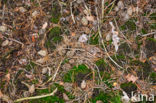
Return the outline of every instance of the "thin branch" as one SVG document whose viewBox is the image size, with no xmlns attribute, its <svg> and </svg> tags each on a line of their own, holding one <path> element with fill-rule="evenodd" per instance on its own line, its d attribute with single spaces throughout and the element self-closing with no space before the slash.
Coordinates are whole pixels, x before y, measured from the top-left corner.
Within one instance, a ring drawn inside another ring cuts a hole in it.
<svg viewBox="0 0 156 103">
<path fill-rule="evenodd" d="M 151 35 L 156 34 L 156 31 L 149 33 L 141 35 L 140 33 L 140 35 L 144 37 L 147 36 Z"/>
<path fill-rule="evenodd" d="M 57 87 L 52 93 L 44 95 L 31 97 L 27 97 L 18 99 L 13 102 L 20 102 L 25 100 L 29 100 L 42 98 L 50 96 L 53 96 L 57 91 Z"/>
<path fill-rule="evenodd" d="M 72 12 L 72 2 L 70 2 L 70 10 L 72 19 L 75 25 L 75 21 L 74 16 Z"/>
<path fill-rule="evenodd" d="M 17 43 L 22 45 L 23 48 L 24 44 L 23 43 L 12 38 L 8 38 L 4 36 L 3 35 L 4 38 L 9 40 L 12 41 L 16 42 Z"/>
<path fill-rule="evenodd" d="M 54 81 L 58 72 L 59 69 L 64 59 L 64 57 L 59 64 L 55 73 L 52 79 L 52 81 Z"/>
<path fill-rule="evenodd" d="M 102 0 L 102 19 L 101 17 L 102 21 L 104 17 L 104 2 L 106 1 Z"/>
</svg>

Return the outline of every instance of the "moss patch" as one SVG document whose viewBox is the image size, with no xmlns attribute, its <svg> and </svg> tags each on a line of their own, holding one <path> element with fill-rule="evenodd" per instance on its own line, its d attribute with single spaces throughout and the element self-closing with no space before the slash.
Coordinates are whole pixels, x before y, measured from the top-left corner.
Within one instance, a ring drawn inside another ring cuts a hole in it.
<svg viewBox="0 0 156 103">
<path fill-rule="evenodd" d="M 137 73 L 137 77 L 138 75 L 139 79 L 147 79 L 149 75 L 152 70 L 150 65 L 147 61 L 144 63 L 138 60 L 134 60 L 129 63 L 134 66 L 135 64 L 135 66 L 139 66 L 139 69 L 138 67 L 136 71 Z"/>
<path fill-rule="evenodd" d="M 93 45 L 99 44 L 99 36 L 96 34 L 95 34 L 91 36 L 89 42 L 92 46 Z"/>
<path fill-rule="evenodd" d="M 46 47 L 52 49 L 56 48 L 55 47 L 55 44 L 61 41 L 62 39 L 61 32 L 61 28 L 57 27 L 55 27 L 51 29 L 47 36 L 47 40 L 45 44 Z"/>
<path fill-rule="evenodd" d="M 120 45 L 119 48 L 118 53 L 121 54 L 127 54 L 131 52 L 131 49 L 127 43 L 124 43 Z"/>
<path fill-rule="evenodd" d="M 120 26 L 121 31 L 122 30 L 126 30 L 126 29 L 130 31 L 132 31 L 136 30 L 136 26 L 135 21 L 136 21 L 135 18 L 133 18 L 129 19 L 127 22 L 126 21 L 124 25 Z"/>
<path fill-rule="evenodd" d="M 99 71 L 104 71 L 108 66 L 108 64 L 103 60 L 105 59 L 101 59 L 97 61 L 96 62 L 97 67 L 98 65 Z"/>
<path fill-rule="evenodd" d="M 69 99 L 73 99 L 75 97 L 73 95 L 66 91 L 65 91 L 64 87 L 56 83 L 55 84 L 51 86 L 47 89 L 39 90 L 37 90 L 37 94 L 40 95 L 47 94 L 53 92 L 54 89 L 57 88 L 58 88 L 58 90 L 55 94 L 54 96 L 51 96 L 39 99 L 35 100 L 31 100 L 30 103 L 56 103 L 54 102 L 61 103 L 65 103 L 64 99 L 63 98 L 63 93 L 67 94 L 69 98 Z"/>
<path fill-rule="evenodd" d="M 127 82 L 129 83 L 122 83 L 120 86 L 130 97 L 131 95 L 132 90 L 134 93 L 137 89 L 137 86 L 131 82 Z"/>
<path fill-rule="evenodd" d="M 146 50 L 146 54 L 148 58 L 149 57 L 153 56 L 156 51 L 155 47 L 156 49 L 156 40 L 152 38 L 147 38 L 145 46 Z"/>
<path fill-rule="evenodd" d="M 121 98 L 118 91 L 111 92 L 107 93 L 101 92 L 103 91 L 99 92 L 96 92 L 96 95 L 94 94 L 95 92 L 94 90 L 93 94 L 92 101 L 91 99 L 92 103 L 96 103 L 99 99 L 100 100 L 104 103 L 122 103 L 120 98 Z"/>
<path fill-rule="evenodd" d="M 26 70 L 30 71 L 30 70 L 36 66 L 36 64 L 31 61 L 30 62 L 30 63 L 25 66 Z"/>
<path fill-rule="evenodd" d="M 155 72 L 151 72 L 153 73 L 150 73 L 150 80 L 152 83 L 156 83 L 156 73 Z"/>
<path fill-rule="evenodd" d="M 60 11 L 60 6 L 56 4 L 56 6 L 55 4 L 53 8 L 52 9 L 51 16 L 52 14 L 51 22 L 57 24 L 59 21 L 61 16 Z"/>
<path fill-rule="evenodd" d="M 63 78 L 64 82 L 78 82 L 78 83 L 82 80 L 87 78 L 88 77 L 85 78 L 86 75 L 90 73 L 90 69 L 87 68 L 87 65 L 86 67 L 83 63 L 82 65 L 78 65 L 78 67 L 74 66 L 71 70 L 66 73 Z"/>
</svg>

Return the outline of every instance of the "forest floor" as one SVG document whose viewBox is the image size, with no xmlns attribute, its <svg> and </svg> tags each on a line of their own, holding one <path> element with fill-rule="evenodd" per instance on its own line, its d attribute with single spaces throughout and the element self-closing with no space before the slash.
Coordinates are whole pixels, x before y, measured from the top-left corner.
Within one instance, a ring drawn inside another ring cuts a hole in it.
<svg viewBox="0 0 156 103">
<path fill-rule="evenodd" d="M 1 0 L 0 3 L 0 103 L 12 103 L 16 102 L 21 103 L 131 103 L 135 102 L 140 103 L 155 103 L 156 89 L 156 0 Z M 141 98 L 143 94 L 145 98 Z"/>
</svg>

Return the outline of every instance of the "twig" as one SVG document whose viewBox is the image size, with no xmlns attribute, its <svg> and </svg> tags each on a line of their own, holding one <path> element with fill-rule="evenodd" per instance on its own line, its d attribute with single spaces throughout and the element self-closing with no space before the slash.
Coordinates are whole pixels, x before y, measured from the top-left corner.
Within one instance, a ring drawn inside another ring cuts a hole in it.
<svg viewBox="0 0 156 103">
<path fill-rule="evenodd" d="M 104 10 L 104 11 L 113 4 L 116 0 L 115 0 L 111 2 Z"/>
<path fill-rule="evenodd" d="M 156 34 L 156 31 L 149 33 L 143 35 L 139 34 L 140 35 L 144 37 L 147 36 L 151 35 Z"/>
<path fill-rule="evenodd" d="M 52 79 L 52 81 L 54 81 L 58 72 L 59 69 L 64 59 L 64 57 L 59 64 L 55 73 Z"/>
<path fill-rule="evenodd" d="M 5 5 L 3 5 L 3 8 L 2 17 L 1 17 L 4 22 L 5 9 Z"/>
<path fill-rule="evenodd" d="M 55 73 L 53 77 L 49 78 L 49 80 L 45 83 L 47 83 L 52 80 L 53 82 L 55 80 L 56 76 L 61 65 L 64 59 L 64 57 L 59 64 Z M 43 86 L 45 84 L 44 82 Z"/>
<path fill-rule="evenodd" d="M 108 13 L 110 13 L 112 10 L 115 4 L 115 1 L 117 0 L 114 0 L 114 1 Z"/>
<path fill-rule="evenodd" d="M 50 96 L 53 96 L 57 91 L 57 87 L 52 93 L 44 95 L 31 97 L 27 97 L 18 99 L 13 102 L 20 102 L 25 100 L 29 100 L 42 98 Z"/>
<path fill-rule="evenodd" d="M 102 19 L 101 17 L 102 21 L 104 17 L 104 2 L 106 1 L 102 0 Z"/>
<path fill-rule="evenodd" d="M 24 44 L 23 43 L 12 38 L 8 38 L 4 36 L 3 35 L 4 38 L 15 42 L 22 45 L 23 48 Z"/>
<path fill-rule="evenodd" d="M 74 23 L 75 25 L 75 21 L 74 16 L 72 12 L 72 2 L 70 2 L 70 6 L 71 16 Z"/>
</svg>

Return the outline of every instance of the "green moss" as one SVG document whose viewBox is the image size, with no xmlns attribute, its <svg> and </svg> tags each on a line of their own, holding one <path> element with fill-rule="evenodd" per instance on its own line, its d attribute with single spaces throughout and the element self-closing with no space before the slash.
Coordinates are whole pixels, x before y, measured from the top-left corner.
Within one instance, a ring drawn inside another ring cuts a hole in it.
<svg viewBox="0 0 156 103">
<path fill-rule="evenodd" d="M 150 26 L 151 29 L 156 29 L 156 23 L 152 23 Z"/>
<path fill-rule="evenodd" d="M 0 84 L 0 89 L 4 89 L 5 87 L 6 81 L 1 81 Z"/>
<path fill-rule="evenodd" d="M 151 82 L 156 83 L 156 73 L 155 72 L 151 72 L 153 73 L 150 73 L 150 81 L 153 81 Z"/>
<path fill-rule="evenodd" d="M 0 37 L 0 47 L 2 43 L 2 39 Z"/>
<path fill-rule="evenodd" d="M 80 73 L 85 74 L 86 74 L 90 72 L 90 69 L 86 68 L 88 67 L 83 64 L 82 65 L 78 65 L 78 67 L 74 66 L 71 70 L 66 73 L 63 77 L 64 82 L 74 82 L 77 80 L 75 79 L 79 79 L 75 77 Z"/>
<path fill-rule="evenodd" d="M 62 39 L 61 33 L 61 29 L 59 27 L 55 27 L 51 29 L 47 36 L 47 42 L 46 40 L 45 45 L 47 48 L 54 49 L 55 47 L 55 45 L 53 45 L 61 41 Z"/>
<path fill-rule="evenodd" d="M 122 65 L 122 61 L 125 61 L 126 58 L 124 54 L 117 54 L 119 55 L 115 55 L 111 56 L 113 60 L 114 59 L 119 65 Z"/>
<path fill-rule="evenodd" d="M 111 103 L 122 103 L 120 94 L 119 93 L 118 91 L 115 96 L 111 99 Z"/>
<path fill-rule="evenodd" d="M 136 20 L 133 18 L 129 20 L 123 25 L 119 27 L 121 28 L 119 29 L 124 30 L 129 29 L 127 30 L 132 31 L 136 30 L 136 23 L 135 25 Z"/>
<path fill-rule="evenodd" d="M 103 60 L 105 59 L 101 59 L 97 61 L 96 62 L 97 67 L 98 65 L 99 71 L 104 71 L 107 67 L 108 69 L 108 64 Z"/>
<path fill-rule="evenodd" d="M 104 103 L 122 103 L 120 98 L 122 97 L 118 94 L 120 93 L 112 92 L 107 93 L 101 92 L 99 93 L 95 96 L 93 97 L 91 101 L 93 102 L 91 103 L 95 103 L 99 100 L 103 102 Z"/>
<path fill-rule="evenodd" d="M 48 35 L 49 38 L 51 38 L 57 35 L 57 36 L 61 34 L 61 29 L 59 27 L 55 27 L 51 29 L 49 34 Z"/>
<path fill-rule="evenodd" d="M 121 26 L 120 27 L 121 30 L 126 30 L 126 25 L 125 24 Z"/>
<path fill-rule="evenodd" d="M 127 43 L 124 43 L 120 45 L 119 48 L 118 52 L 120 55 L 119 54 L 120 58 L 122 56 L 124 59 L 125 57 L 121 54 L 127 54 L 131 52 L 131 49 Z"/>
<path fill-rule="evenodd" d="M 48 96 L 50 97 L 41 98 L 36 100 L 32 100 L 28 103 L 57 103 L 55 102 L 60 103 L 65 103 L 63 99 L 58 97 L 59 96 Z"/>
<path fill-rule="evenodd" d="M 29 61 L 31 62 L 24 67 L 29 71 L 37 65 L 31 61 Z"/>
<path fill-rule="evenodd" d="M 2 2 L 1 0 L 2 4 L 6 4 L 8 0 L 2 0 Z"/>
<path fill-rule="evenodd" d="M 111 97 L 111 96 L 106 93 L 102 92 L 98 94 L 92 101 L 94 103 L 96 103 L 96 101 L 100 100 L 104 103 L 108 103 Z"/>
<path fill-rule="evenodd" d="M 137 90 L 137 86 L 131 82 L 127 82 L 129 83 L 122 83 L 120 86 L 126 93 L 130 95 L 132 91 L 133 91 L 133 92 Z"/>
<path fill-rule="evenodd" d="M 156 43 L 156 39 L 152 38 L 147 38 L 147 40 L 152 42 L 155 43 Z"/>
<path fill-rule="evenodd" d="M 89 42 L 92 46 L 93 45 L 99 44 L 99 38 L 97 34 L 95 34 L 91 36 Z M 95 38 L 95 36 L 96 36 L 96 37 Z"/>
<path fill-rule="evenodd" d="M 146 50 L 146 54 L 148 58 L 149 57 L 153 56 L 156 51 L 155 47 L 156 49 L 156 40 L 153 38 L 147 38 L 145 46 Z"/>
<path fill-rule="evenodd" d="M 96 65 L 98 66 L 102 65 L 106 65 L 106 61 L 105 63 L 104 59 L 99 59 L 101 60 L 96 61 Z"/>
<path fill-rule="evenodd" d="M 142 39 L 141 41 L 142 37 L 141 36 L 137 36 L 136 39 L 136 44 L 139 46 L 136 48 L 140 49 L 140 47 L 142 44 Z"/>
<path fill-rule="evenodd" d="M 106 72 L 104 72 L 103 75 L 103 81 L 106 81 L 110 79 L 111 75 L 110 73 Z"/>
<path fill-rule="evenodd" d="M 53 6 L 55 7 L 52 8 L 52 15 L 51 22 L 57 24 L 59 21 L 61 16 L 60 11 L 60 9 L 58 5 L 57 4 Z"/>
<path fill-rule="evenodd" d="M 35 84 L 39 83 L 38 80 L 32 80 L 32 83 Z"/>
<path fill-rule="evenodd" d="M 132 30 L 136 30 L 136 25 L 134 20 L 132 19 L 128 20 L 125 24 L 125 26 L 126 24 L 128 29 L 134 31 Z"/>
<path fill-rule="evenodd" d="M 37 95 L 49 94 L 49 93 L 53 92 L 53 91 L 56 87 L 58 90 L 55 94 L 54 96 L 49 96 L 47 97 L 34 100 L 31 100 L 30 103 L 56 103 L 54 102 L 64 103 L 64 101 L 62 97 L 61 98 L 62 93 L 66 92 L 64 89 L 64 87 L 56 83 L 52 85 L 52 87 L 51 85 L 49 89 L 45 89 L 39 90 L 36 91 Z"/>
<path fill-rule="evenodd" d="M 56 36 L 52 38 L 52 40 L 54 43 L 58 43 L 57 42 L 62 40 L 62 37 L 60 36 Z"/>
<path fill-rule="evenodd" d="M 107 2 L 106 1 L 105 6 L 108 6 L 109 4 L 109 2 Z"/>
<path fill-rule="evenodd" d="M 151 21 L 152 20 L 156 20 L 156 13 L 152 13 L 150 16 Z"/>
<path fill-rule="evenodd" d="M 144 29 L 142 29 L 141 32 L 143 34 L 147 34 L 147 31 Z"/>
<path fill-rule="evenodd" d="M 139 78 L 140 79 L 147 79 L 149 75 L 152 70 L 150 65 L 147 61 L 144 63 L 138 60 L 134 60 L 129 63 L 134 66 L 134 65 L 139 67 L 140 68 L 136 69 L 137 75 Z"/>
<path fill-rule="evenodd" d="M 64 65 L 64 64 L 69 62 L 69 58 L 68 60 L 67 58 L 63 60 L 62 65 Z"/>
</svg>

